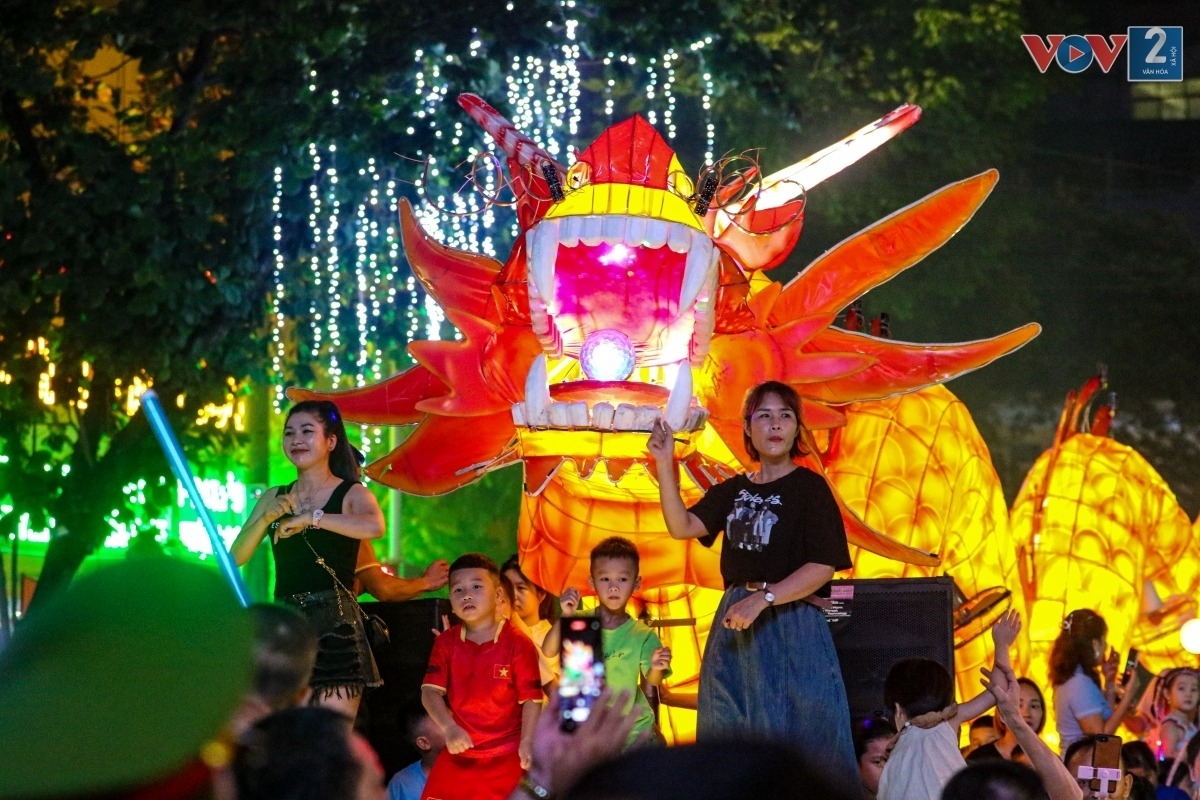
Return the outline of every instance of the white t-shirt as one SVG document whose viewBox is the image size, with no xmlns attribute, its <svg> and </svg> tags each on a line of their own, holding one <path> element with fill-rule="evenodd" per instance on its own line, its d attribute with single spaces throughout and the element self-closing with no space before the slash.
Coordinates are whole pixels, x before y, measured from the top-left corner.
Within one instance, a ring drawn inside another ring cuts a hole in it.
<svg viewBox="0 0 1200 800">
<path fill-rule="evenodd" d="M 542 651 L 542 644 L 547 634 L 552 629 L 552 622 L 542 619 L 528 629 L 530 637 L 536 646 L 538 655 L 541 682 L 543 686 L 558 678 L 560 671 L 560 664 L 558 656 L 547 657 Z"/>
<path fill-rule="evenodd" d="M 926 730 L 909 724 L 902 730 L 880 776 L 877 800 L 940 800 L 944 788 L 954 774 L 967 766 L 960 752 L 956 730 L 946 721 Z"/>
</svg>

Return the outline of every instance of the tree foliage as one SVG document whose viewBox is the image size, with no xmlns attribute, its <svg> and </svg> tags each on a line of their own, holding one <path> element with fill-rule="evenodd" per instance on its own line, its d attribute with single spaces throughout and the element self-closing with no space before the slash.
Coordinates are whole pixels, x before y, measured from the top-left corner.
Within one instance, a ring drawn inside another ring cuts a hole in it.
<svg viewBox="0 0 1200 800">
<path fill-rule="evenodd" d="M 144 423 L 130 420 L 117 393 L 135 379 L 153 383 L 182 423 L 206 403 L 226 398 L 228 377 L 262 379 L 264 317 L 273 266 L 273 169 L 301 176 L 305 142 L 336 143 L 351 157 L 391 153 L 421 101 L 402 68 L 420 48 L 466 53 L 472 38 L 502 29 L 505 40 L 489 50 L 494 59 L 534 44 L 550 3 L 524 3 L 516 11 L 492 2 L 458 2 L 454 12 L 428 4 L 184 0 L 166 5 L 138 0 L 98 5 L 20 0 L 8 4 L 0 42 L 0 226 L 0 371 L 0 443 L 8 457 L 2 481 L 15 506 L 0 522 L 8 533 L 21 513 L 30 513 L 34 526 L 51 516 L 59 525 L 43 573 L 43 586 L 56 586 L 104 536 L 103 515 L 121 503 L 120 486 L 160 461 Z M 465 90 L 494 82 L 501 70 L 487 57 L 441 64 L 446 79 Z M 305 186 L 295 179 L 284 188 L 281 226 L 300 230 Z M 299 257 L 304 237 L 290 236 L 288 259 Z M 27 350 L 39 337 L 47 342 L 46 358 Z M 431 129 L 407 140 L 419 146 L 435 139 Z M 212 432 L 187 426 L 199 439 L 212 441 Z"/>
<path fill-rule="evenodd" d="M 1200 410 L 1185 386 L 1188 354 L 1196 352 L 1196 248 L 1175 219 L 1107 210 L 1084 191 L 1089 173 L 1046 162 L 1030 144 L 1045 116 L 1050 92 L 1085 87 L 1067 75 L 1039 75 L 1018 40 L 1028 30 L 1081 29 L 1060 3 L 1023 4 L 1018 0 L 907 0 L 898 3 L 680 0 L 674 3 L 462 0 L 450 6 L 419 3 L 189 0 L 164 5 L 135 0 L 97 6 L 12 0 L 0 43 L 0 394 L 0 482 L 16 509 L 0 519 L 1 536 L 26 512 L 35 526 L 52 516 L 62 532 L 42 575 L 51 586 L 103 538 L 102 517 L 120 502 L 120 486 L 161 462 L 144 423 L 127 416 L 117 392 L 136 378 L 155 383 L 195 459 L 224 443 L 211 429 L 185 424 L 201 405 L 226 398 L 229 376 L 262 384 L 268 362 L 265 315 L 274 265 L 273 224 L 281 226 L 285 261 L 294 266 L 309 253 L 306 143 L 336 144 L 346 162 L 434 153 L 452 164 L 463 150 L 432 126 L 412 124 L 427 110 L 457 116 L 457 108 L 413 81 L 415 52 L 437 64 L 450 95 L 476 90 L 500 107 L 513 54 L 555 54 L 573 29 L 583 47 L 585 126 L 571 143 L 584 146 L 606 121 L 598 111 L 605 95 L 618 98 L 617 119 L 647 103 L 634 69 L 609 85 L 602 63 L 609 51 L 661 55 L 710 38 L 699 59 L 676 63 L 678 148 L 685 166 L 698 170 L 704 145 L 703 73 L 712 75 L 717 155 L 759 148 L 767 171 L 816 151 L 905 101 L 922 105 L 925 117 L 915 128 L 810 193 L 805 235 L 792 258 L 775 273 L 785 279 L 842 238 L 944 184 L 998 165 L 1004 177 L 996 193 L 958 237 L 920 266 L 867 296 L 868 312 L 890 311 L 898 337 L 918 341 L 972 339 L 1037 319 L 1047 332 L 1025 350 L 954 384 L 978 415 L 988 442 L 1014 441 L 1010 421 L 1050 415 L 1096 361 L 1108 361 L 1129 431 L 1178 466 L 1190 454 L 1169 431 L 1200 427 Z M 298 337 L 289 343 L 289 377 L 317 386 L 325 377 Z M 1010 496 L 1028 465 L 1023 451 L 996 453 Z M 314 303 L 312 277 L 289 283 L 286 311 L 294 316 Z M 395 317 L 383 320 L 377 346 L 397 352 L 404 336 Z M 462 504 L 446 499 L 429 511 L 444 528 Z M 275 168 L 284 176 L 278 221 L 273 206 Z M 1168 477 L 1188 474 L 1156 462 Z M 515 484 L 515 469 L 494 480 Z"/>
</svg>

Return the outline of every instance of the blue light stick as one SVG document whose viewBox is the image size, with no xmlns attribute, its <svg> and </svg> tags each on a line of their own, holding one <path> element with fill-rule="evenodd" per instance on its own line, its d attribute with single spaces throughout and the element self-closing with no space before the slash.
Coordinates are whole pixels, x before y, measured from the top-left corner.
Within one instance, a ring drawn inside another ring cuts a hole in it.
<svg viewBox="0 0 1200 800">
<path fill-rule="evenodd" d="M 218 532 L 215 524 L 201 496 L 181 447 L 169 423 L 156 392 L 148 390 L 139 397 L 141 406 L 176 478 L 183 484 L 209 537 L 212 548 L 222 571 L 225 575 L 242 605 L 247 608 L 252 601 L 239 571 Z"/>
</svg>

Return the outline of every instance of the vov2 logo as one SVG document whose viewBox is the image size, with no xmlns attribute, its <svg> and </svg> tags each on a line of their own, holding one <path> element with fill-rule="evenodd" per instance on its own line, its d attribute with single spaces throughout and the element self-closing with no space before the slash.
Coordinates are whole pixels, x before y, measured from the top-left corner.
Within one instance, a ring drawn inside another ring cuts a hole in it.
<svg viewBox="0 0 1200 800">
<path fill-rule="evenodd" d="M 1044 37 L 1034 34 L 1021 35 L 1022 42 L 1040 71 L 1045 73 L 1053 60 L 1065 72 L 1077 74 L 1087 70 L 1094 61 L 1107 74 L 1128 42 L 1127 77 L 1128 81 L 1181 81 L 1183 77 L 1183 26 L 1130 26 L 1126 35 L 1112 35 L 1108 37 L 1099 34 L 1073 35 L 1053 34 Z"/>
</svg>

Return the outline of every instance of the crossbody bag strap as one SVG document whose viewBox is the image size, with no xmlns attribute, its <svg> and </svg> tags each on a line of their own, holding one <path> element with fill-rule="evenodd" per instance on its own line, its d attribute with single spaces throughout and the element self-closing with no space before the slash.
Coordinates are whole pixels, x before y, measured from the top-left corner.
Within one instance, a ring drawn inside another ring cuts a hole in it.
<svg viewBox="0 0 1200 800">
<path fill-rule="evenodd" d="M 335 571 L 330 568 L 323 557 L 315 549 L 307 538 L 306 534 L 302 532 L 301 536 L 306 544 L 312 552 L 318 565 L 325 569 L 333 579 L 336 585 L 342 589 L 351 600 L 362 617 L 366 622 L 369 618 L 362 606 L 358 602 L 352 591 L 343 584 L 338 577 Z M 339 609 L 341 608 L 340 593 L 338 597 Z"/>
</svg>

